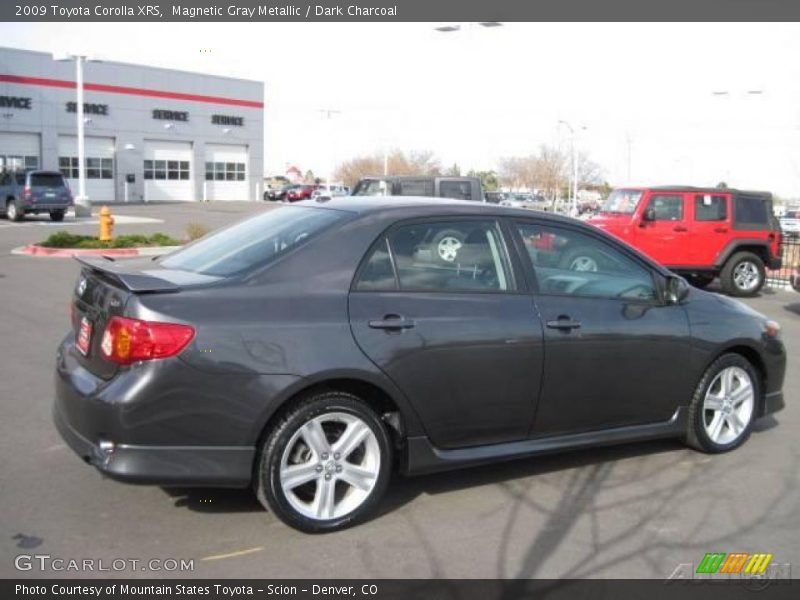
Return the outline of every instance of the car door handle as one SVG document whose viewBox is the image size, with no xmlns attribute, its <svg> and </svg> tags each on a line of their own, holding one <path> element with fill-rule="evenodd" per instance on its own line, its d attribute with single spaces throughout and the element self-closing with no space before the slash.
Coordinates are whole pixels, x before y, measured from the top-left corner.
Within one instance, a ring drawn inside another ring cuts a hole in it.
<svg viewBox="0 0 800 600">
<path fill-rule="evenodd" d="M 386 315 L 383 319 L 375 320 L 370 320 L 368 323 L 369 327 L 374 329 L 395 330 L 400 330 L 413 328 L 417 324 L 413 320 L 402 317 L 398 315 Z"/>
<path fill-rule="evenodd" d="M 689 230 L 686 227 L 678 225 L 680 226 L 674 226 L 673 230 L 677 232 L 685 232 Z"/>
<path fill-rule="evenodd" d="M 727 233 L 728 231 L 728 229 L 724 227 L 718 227 L 714 229 L 714 232 L 719 233 Z"/>
<path fill-rule="evenodd" d="M 573 320 L 568 317 L 559 317 L 558 319 L 549 321 L 546 322 L 546 326 L 552 329 L 569 330 L 576 329 L 581 327 L 581 322 Z"/>
</svg>

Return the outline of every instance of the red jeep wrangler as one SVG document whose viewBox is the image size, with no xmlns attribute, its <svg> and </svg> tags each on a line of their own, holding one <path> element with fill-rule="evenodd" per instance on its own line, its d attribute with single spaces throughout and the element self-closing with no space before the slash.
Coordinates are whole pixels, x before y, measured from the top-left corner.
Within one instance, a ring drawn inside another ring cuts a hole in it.
<svg viewBox="0 0 800 600">
<path fill-rule="evenodd" d="M 598 214 L 589 219 L 590 223 L 615 235 L 643 251 L 672 270 L 684 276 L 696 287 L 705 287 L 718 275 L 724 291 L 735 296 L 755 295 L 765 283 L 765 267 L 778 270 L 781 265 L 781 235 L 779 223 L 773 214 L 771 193 L 727 189 L 680 187 L 619 188 L 611 193 Z M 576 256 L 575 268 L 591 266 L 591 257 Z"/>
</svg>

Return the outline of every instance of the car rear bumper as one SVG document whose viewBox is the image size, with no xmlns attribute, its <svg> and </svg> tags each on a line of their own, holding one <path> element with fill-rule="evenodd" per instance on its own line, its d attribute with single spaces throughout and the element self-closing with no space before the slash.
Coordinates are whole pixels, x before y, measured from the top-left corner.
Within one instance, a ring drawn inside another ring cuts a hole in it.
<svg viewBox="0 0 800 600">
<path fill-rule="evenodd" d="M 79 457 L 112 479 L 130 483 L 152 484 L 176 486 L 246 487 L 251 481 L 251 469 L 255 453 L 254 449 L 249 447 L 169 446 L 137 446 L 126 444 L 114 444 L 110 439 L 95 443 L 86 438 L 71 425 L 56 401 L 53 408 L 53 417 L 55 425 L 65 442 Z"/>
<path fill-rule="evenodd" d="M 38 202 L 36 203 L 25 204 L 22 208 L 28 213 L 35 212 L 42 212 L 54 210 L 66 210 L 72 207 L 73 203 L 48 203 Z"/>
<path fill-rule="evenodd" d="M 275 395 L 268 385 L 287 385 L 298 379 L 279 376 L 244 376 L 200 371 L 175 358 L 143 363 L 119 372 L 110 380 L 99 379 L 80 364 L 74 344 L 74 335 L 68 335 L 59 348 L 56 363 L 53 417 L 56 427 L 69 447 L 84 460 L 111 478 L 128 482 L 175 486 L 247 487 L 251 482 L 257 439 L 268 413 L 265 399 Z"/>
</svg>

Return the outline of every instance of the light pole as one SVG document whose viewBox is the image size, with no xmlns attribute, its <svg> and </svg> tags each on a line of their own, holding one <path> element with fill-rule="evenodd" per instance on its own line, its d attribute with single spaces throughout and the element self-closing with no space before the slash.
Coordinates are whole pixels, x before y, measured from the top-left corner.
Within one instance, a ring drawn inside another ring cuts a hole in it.
<svg viewBox="0 0 800 600">
<path fill-rule="evenodd" d="M 575 128 L 568 122 L 564 120 L 559 120 L 559 124 L 562 124 L 568 128 L 570 132 L 571 141 L 573 176 L 571 206 L 571 211 L 572 216 L 577 216 L 578 176 L 578 160 L 577 155 L 576 132 Z M 581 126 L 582 131 L 586 129 L 586 126 Z"/>
<path fill-rule="evenodd" d="M 335 137 L 331 120 L 333 116 L 341 114 L 341 111 L 336 109 L 319 109 L 321 116 L 326 119 L 328 124 L 329 150 L 329 159 L 328 172 L 326 178 L 326 185 L 329 193 L 330 193 L 332 181 L 333 173 L 335 169 L 335 153 L 334 149 L 335 145 Z"/>
<path fill-rule="evenodd" d="M 76 65 L 76 105 L 77 139 L 78 162 L 79 166 L 78 173 L 78 194 L 75 198 L 75 217 L 91 216 L 91 206 L 86 193 L 85 139 L 84 130 L 85 126 L 84 115 L 84 95 L 83 66 L 85 62 L 96 62 L 86 55 L 74 54 L 54 54 L 53 58 L 57 61 L 74 61 Z"/>
</svg>

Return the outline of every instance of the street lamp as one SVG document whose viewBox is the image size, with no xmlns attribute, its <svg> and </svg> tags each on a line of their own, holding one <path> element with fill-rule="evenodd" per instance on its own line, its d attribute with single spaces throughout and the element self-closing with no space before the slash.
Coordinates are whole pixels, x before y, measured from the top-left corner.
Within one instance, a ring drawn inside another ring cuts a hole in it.
<svg viewBox="0 0 800 600">
<path fill-rule="evenodd" d="M 329 159 L 328 172 L 326 178 L 326 183 L 329 194 L 330 193 L 332 181 L 333 173 L 335 169 L 335 137 L 331 120 L 333 116 L 340 115 L 342 111 L 335 109 L 318 109 L 321 117 L 327 120 L 329 143 Z"/>
<path fill-rule="evenodd" d="M 91 216 L 91 207 L 86 192 L 85 138 L 84 129 L 86 122 L 84 118 L 84 97 L 83 64 L 87 62 L 98 62 L 85 55 L 62 53 L 53 55 L 53 60 L 61 62 L 74 61 L 76 65 L 76 110 L 79 175 L 78 180 L 78 194 L 75 198 L 75 216 Z"/>
<path fill-rule="evenodd" d="M 576 145 L 576 131 L 570 123 L 564 120 L 559 120 L 559 124 L 566 126 L 569 129 L 571 137 L 573 172 L 573 180 L 571 205 L 572 203 L 571 212 L 572 216 L 577 216 L 578 174 L 577 143 Z M 581 126 L 582 131 L 586 129 L 586 126 Z"/>
</svg>

